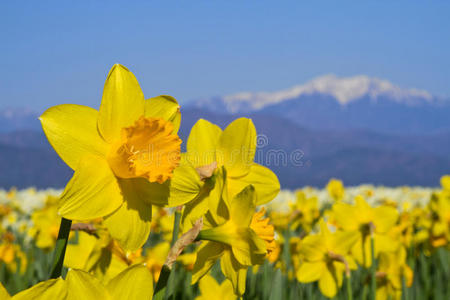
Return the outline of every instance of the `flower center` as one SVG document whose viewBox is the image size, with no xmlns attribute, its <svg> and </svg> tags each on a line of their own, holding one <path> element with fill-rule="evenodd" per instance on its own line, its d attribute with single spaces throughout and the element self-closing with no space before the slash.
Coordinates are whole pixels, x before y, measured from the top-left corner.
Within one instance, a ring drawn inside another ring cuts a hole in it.
<svg viewBox="0 0 450 300">
<path fill-rule="evenodd" d="M 266 244 L 267 254 L 269 254 L 276 249 L 276 243 L 274 237 L 274 225 L 269 224 L 270 218 L 264 218 L 265 208 L 263 208 L 258 212 L 253 215 L 250 227 Z"/>
<path fill-rule="evenodd" d="M 181 139 L 175 134 L 173 134 L 173 127 L 172 123 L 160 118 L 148 118 L 141 116 L 133 125 L 122 129 L 121 135 L 121 140 L 114 143 L 113 144 L 108 155 L 108 161 L 111 168 L 117 177 L 124 178 L 131 178 L 142 177 L 151 182 L 163 183 L 172 176 L 174 169 L 178 166 L 180 159 L 180 149 Z"/>
</svg>

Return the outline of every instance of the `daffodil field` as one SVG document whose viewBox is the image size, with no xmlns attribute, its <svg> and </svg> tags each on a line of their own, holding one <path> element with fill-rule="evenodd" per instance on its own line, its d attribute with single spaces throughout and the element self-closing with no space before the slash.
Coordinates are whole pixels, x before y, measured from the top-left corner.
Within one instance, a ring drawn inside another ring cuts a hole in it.
<svg viewBox="0 0 450 300">
<path fill-rule="evenodd" d="M 201 118 L 193 127 L 187 140 L 182 142 L 177 133 L 182 121 L 182 111 L 174 98 L 162 95 L 146 100 L 134 75 L 122 65 L 114 65 L 107 77 L 99 110 L 75 104 L 63 104 L 49 108 L 39 119 L 49 142 L 60 157 L 75 172 L 63 190 L 0 190 L 0 299 L 314 299 L 450 299 L 450 176 L 442 176 L 439 188 L 404 187 L 392 188 L 367 185 L 346 188 L 338 179 L 331 179 L 324 189 L 305 187 L 295 191 L 281 190 L 277 176 L 268 168 L 254 162 L 257 131 L 250 118 L 238 118 L 223 129 Z M 181 152 L 181 143 L 185 143 L 186 152 Z"/>
</svg>

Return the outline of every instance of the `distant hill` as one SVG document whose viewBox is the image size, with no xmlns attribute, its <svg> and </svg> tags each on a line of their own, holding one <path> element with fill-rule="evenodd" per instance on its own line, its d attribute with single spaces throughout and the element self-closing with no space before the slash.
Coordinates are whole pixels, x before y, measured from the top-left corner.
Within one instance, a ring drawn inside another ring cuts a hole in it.
<svg viewBox="0 0 450 300">
<path fill-rule="evenodd" d="M 391 134 L 426 134 L 450 131 L 450 100 L 436 97 L 423 90 L 401 88 L 385 80 L 363 76 L 340 78 L 333 75 L 326 75 L 286 90 L 271 92 L 245 92 L 229 95 L 195 100 L 189 106 L 218 113 L 262 113 L 282 117 L 290 120 L 301 126 L 314 129 L 335 130 L 345 130 L 362 129 Z"/>
<path fill-rule="evenodd" d="M 64 187 L 71 176 L 72 172 L 62 161 L 49 145 L 41 148 L 27 147 L 23 147 L 0 144 L 0 188 L 9 188 L 14 186 L 18 188 L 23 188 L 32 186 L 40 188 L 50 187 L 59 188 Z M 35 133 L 37 136 L 42 137 L 39 133 Z"/>
</svg>

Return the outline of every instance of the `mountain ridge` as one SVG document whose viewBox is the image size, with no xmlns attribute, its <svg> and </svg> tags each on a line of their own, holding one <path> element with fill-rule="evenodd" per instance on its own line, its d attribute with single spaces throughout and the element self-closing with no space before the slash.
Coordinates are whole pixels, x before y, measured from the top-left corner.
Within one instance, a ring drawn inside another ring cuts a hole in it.
<svg viewBox="0 0 450 300">
<path fill-rule="evenodd" d="M 403 88 L 390 82 L 390 81 L 364 75 L 359 75 L 348 77 L 339 77 L 333 74 L 327 74 L 315 78 L 303 84 L 296 85 L 290 88 L 271 92 L 240 92 L 220 97 L 205 98 L 194 101 L 194 106 L 201 108 L 209 104 L 213 101 L 222 100 L 224 105 L 229 113 L 256 111 L 268 106 L 280 103 L 303 96 L 309 96 L 317 94 L 331 96 L 341 105 L 346 105 L 349 103 L 365 98 L 369 98 L 373 101 L 381 97 L 388 97 L 395 101 L 405 103 L 411 105 L 435 101 L 438 99 L 427 91 L 422 89 L 410 88 Z"/>
<path fill-rule="evenodd" d="M 288 119 L 303 127 L 322 130 L 349 130 L 358 129 L 369 130 L 389 134 L 426 134 L 444 132 L 450 130 L 450 100 L 434 96 L 423 90 L 402 88 L 385 80 L 362 75 L 351 77 L 339 78 L 334 75 L 326 75 L 291 89 L 268 93 L 241 93 L 219 97 L 206 98 L 193 101 L 188 107 L 206 110 L 217 113 L 227 113 L 237 115 L 245 113 L 263 113 Z"/>
</svg>

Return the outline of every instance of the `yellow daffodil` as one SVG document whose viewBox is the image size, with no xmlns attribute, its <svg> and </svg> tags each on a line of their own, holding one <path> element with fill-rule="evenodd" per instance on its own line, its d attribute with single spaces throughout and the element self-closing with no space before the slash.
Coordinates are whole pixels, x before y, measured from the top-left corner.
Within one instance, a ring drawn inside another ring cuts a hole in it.
<svg viewBox="0 0 450 300">
<path fill-rule="evenodd" d="M 351 251 L 352 255 L 356 259 L 358 263 L 366 267 L 371 266 L 371 244 L 370 239 L 373 235 L 375 250 L 375 258 L 381 252 L 391 252 L 396 251 L 399 246 L 399 242 L 393 239 L 388 233 L 393 228 L 397 221 L 398 217 L 398 213 L 396 209 L 390 206 L 380 206 L 373 208 L 366 202 L 362 196 L 357 196 L 355 199 L 355 205 L 346 204 L 341 202 L 334 204 L 332 208 L 334 219 L 341 230 L 351 233 L 357 237 Z"/>
<path fill-rule="evenodd" d="M 210 275 L 205 275 L 199 282 L 199 286 L 201 295 L 195 298 L 195 300 L 209 300 L 213 299 L 228 300 L 232 300 L 237 299 L 233 292 L 233 287 L 230 281 L 226 279 L 220 284 Z"/>
<path fill-rule="evenodd" d="M 391 299 L 400 300 L 402 292 L 402 279 L 405 278 L 405 283 L 407 287 L 411 287 L 413 280 L 413 272 L 410 267 L 406 263 L 406 250 L 401 246 L 398 251 L 391 253 L 382 253 L 380 256 L 377 273 L 376 272 L 377 283 L 376 300 L 384 300 Z"/>
<path fill-rule="evenodd" d="M 36 246 L 40 248 L 48 251 L 53 248 L 56 242 L 58 234 L 61 217 L 59 217 L 57 213 L 58 207 L 55 205 L 49 205 L 40 210 L 33 212 L 31 219 L 33 223 L 33 227 L 29 231 L 29 235 L 34 238 L 36 242 Z"/>
<path fill-rule="evenodd" d="M 0 293 L 1 299 L 8 300 L 27 300 L 31 299 L 36 300 L 46 300 L 50 299 L 67 300 L 111 300 L 134 299 L 146 299 L 151 300 L 153 296 L 153 281 L 150 273 L 143 265 L 135 265 L 125 270 L 112 279 L 107 285 L 104 285 L 93 276 L 86 272 L 80 270 L 70 269 L 65 280 L 60 277 L 57 279 L 51 279 L 37 284 L 28 289 L 17 294 L 11 297 L 0 283 Z"/>
<path fill-rule="evenodd" d="M 327 297 L 331 298 L 335 296 L 343 281 L 343 275 L 345 271 L 349 277 L 350 269 L 356 269 L 357 267 L 355 263 L 349 254 L 349 250 L 357 238 L 350 233 L 346 232 L 339 232 L 331 233 L 323 219 L 320 224 L 321 230 L 319 234 L 306 236 L 301 242 L 300 247 L 300 252 L 303 258 L 303 261 L 297 271 L 297 277 L 298 281 L 306 283 L 310 282 L 319 281 L 319 287 L 321 292 Z"/>
<path fill-rule="evenodd" d="M 343 184 L 342 181 L 332 178 L 328 183 L 326 187 L 330 197 L 335 201 L 340 201 L 344 198 L 345 194 L 345 189 Z"/>
<path fill-rule="evenodd" d="M 295 194 L 297 198 L 295 203 L 291 207 L 292 214 L 290 218 L 292 229 L 296 230 L 297 228 L 301 227 L 306 233 L 310 232 L 314 224 L 320 216 L 318 201 L 318 197 L 307 197 L 304 192 L 299 191 Z"/>
<path fill-rule="evenodd" d="M 59 203 L 59 212 L 62 217 L 73 220 L 89 220 L 103 217 L 106 226 L 112 235 L 125 249 L 134 250 L 143 245 L 150 233 L 151 204 L 163 205 L 167 203 L 168 185 L 163 185 L 172 175 L 180 160 L 180 147 L 181 141 L 176 134 L 180 121 L 179 105 L 171 96 L 161 96 L 145 100 L 137 80 L 129 70 L 120 65 L 115 65 L 109 73 L 104 87 L 102 101 L 98 111 L 89 107 L 71 104 L 58 105 L 47 110 L 40 118 L 45 133 L 50 143 L 65 163 L 76 172 L 64 190 Z"/>
<path fill-rule="evenodd" d="M 27 257 L 18 244 L 14 243 L 15 239 L 14 235 L 10 232 L 6 231 L 8 232 L 3 233 L 0 240 L 0 263 L 4 263 L 9 270 L 14 273 L 18 271 L 22 273 L 25 272 L 27 265 Z M 21 268 L 18 270 L 18 264 Z M 17 263 L 20 262 L 20 264 Z"/>
<path fill-rule="evenodd" d="M 262 264 L 270 248 L 273 247 L 273 228 L 258 215 L 254 218 L 256 203 L 256 198 L 255 191 L 253 186 L 248 186 L 233 198 L 229 201 L 228 194 L 228 190 L 226 186 L 226 173 L 222 167 L 223 175 L 216 180 L 216 185 L 220 184 L 220 189 L 223 195 L 215 206 L 209 208 L 209 212 L 206 216 L 204 228 L 199 235 L 199 239 L 206 240 L 202 244 L 197 252 L 197 259 L 194 267 L 192 281 L 195 283 L 210 270 L 216 260 L 220 258 L 222 271 L 227 278 L 231 280 L 236 295 L 242 295 L 245 291 L 246 274 L 248 267 L 257 264 Z"/>
<path fill-rule="evenodd" d="M 187 143 L 187 152 L 183 163 L 186 167 L 183 172 L 179 171 L 180 175 L 185 178 L 179 189 L 186 192 L 179 194 L 179 198 L 190 200 L 183 215 L 183 220 L 189 220 L 193 222 L 206 212 L 208 207 L 207 202 L 208 194 L 213 187 L 213 183 L 209 179 L 213 174 L 215 169 L 224 166 L 227 171 L 228 190 L 231 198 L 236 195 L 248 185 L 252 184 L 255 189 L 257 206 L 271 201 L 276 196 L 280 188 L 279 182 L 275 174 L 269 169 L 254 162 L 256 147 L 256 130 L 251 119 L 241 118 L 229 124 L 223 132 L 218 126 L 202 119 L 198 120 L 191 130 Z M 178 201 L 177 205 L 185 204 Z M 178 174 L 174 174 L 175 179 Z"/>
</svg>

